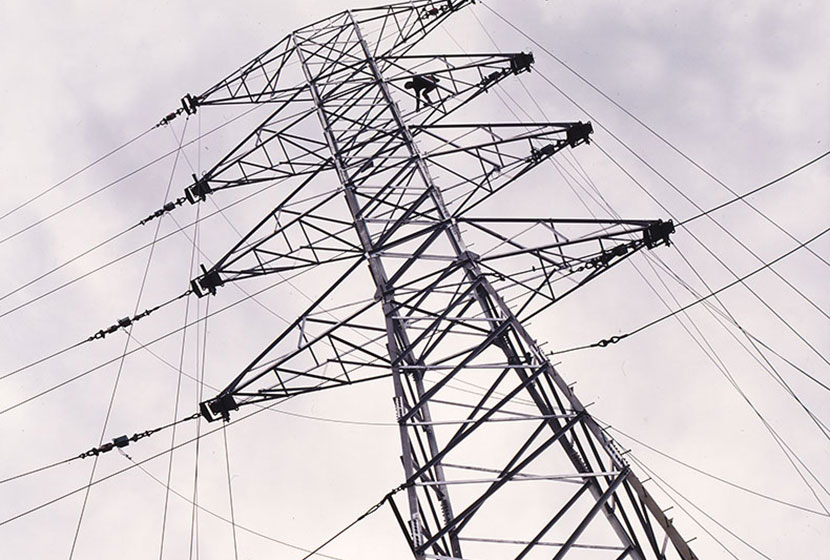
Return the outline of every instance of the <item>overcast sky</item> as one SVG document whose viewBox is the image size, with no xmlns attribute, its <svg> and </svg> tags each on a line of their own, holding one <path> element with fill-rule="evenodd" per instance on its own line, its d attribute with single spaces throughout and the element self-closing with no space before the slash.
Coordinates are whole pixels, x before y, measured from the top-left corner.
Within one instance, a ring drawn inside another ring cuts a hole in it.
<svg viewBox="0 0 830 560">
<path fill-rule="evenodd" d="M 830 150 L 830 6 L 825 2 L 591 2 L 522 0 L 480 3 L 452 18 L 452 32 L 436 31 L 427 51 L 534 51 L 537 71 L 520 76 L 525 85 L 479 100 L 480 120 L 592 120 L 596 142 L 561 158 L 561 168 L 571 170 L 574 156 L 614 209 L 625 218 L 688 218 L 699 211 L 666 181 L 705 210 L 734 197 L 486 9 L 492 7 L 736 192 L 744 193 Z M 560 356 L 561 371 L 596 417 L 620 430 L 619 443 L 734 536 L 684 501 L 680 505 L 740 559 L 821 557 L 830 534 L 830 445 L 803 408 L 830 424 L 829 393 L 804 374 L 830 385 L 827 264 L 802 250 L 773 267 L 792 287 L 767 270 L 747 282 L 724 293 L 721 300 L 741 326 L 784 357 L 763 356 L 799 398 L 800 404 L 740 344 L 749 344 L 736 328 L 726 329 L 701 306 L 613 346 Z M 178 105 L 182 94 L 201 92 L 294 29 L 355 4 L 338 1 L 278 2 L 247 0 L 234 3 L 188 2 L 4 2 L 0 14 L 0 126 L 0 216 L 153 125 Z M 18 310 L 12 309 L 151 241 L 158 222 L 162 236 L 195 219 L 194 206 L 135 230 L 7 298 L 18 287 L 125 229 L 179 195 L 192 174 L 206 170 L 261 113 L 187 147 L 176 161 L 171 156 L 19 235 L 15 233 L 176 147 L 184 120 L 156 131 L 0 222 L 0 375 L 88 337 L 121 318 L 183 293 L 190 277 L 192 227 L 158 244 L 143 284 L 149 253 L 144 250 Z M 403 480 L 390 385 L 305 397 L 227 428 L 236 518 L 241 525 L 303 549 L 314 548 Z M 97 444 L 117 377 L 118 384 L 105 438 L 165 425 L 173 416 L 181 335 L 98 370 L 13 410 L 4 410 L 123 352 L 127 338 L 120 332 L 0 381 L 0 479 L 73 456 Z M 712 215 L 720 225 L 702 218 L 674 235 L 674 246 L 656 251 L 681 280 L 703 294 L 731 282 L 747 274 L 828 228 L 830 157 L 748 200 L 796 241 L 740 203 Z M 554 351 L 625 333 L 663 314 L 695 297 L 641 254 L 632 260 L 534 320 L 530 331 Z M 152 477 L 166 478 L 167 456 L 92 488 L 74 558 L 158 557 L 165 492 Z M 207 384 L 222 388 L 296 314 L 323 277 L 280 288 L 209 321 L 205 369 Z M 4 558 L 68 558 L 83 498 L 80 493 L 0 528 Z M 482 215 L 580 216 L 608 213 L 586 195 L 576 196 L 553 163 L 511 190 L 511 197 L 482 209 Z M 87 483 L 93 462 L 89 458 L 0 486 L 0 522 Z M 405 557 L 405 545 L 393 517 L 384 509 L 325 550 L 343 560 Z M 229 517 L 223 438 L 219 432 L 202 439 L 199 467 L 200 505 L 221 516 Z M 185 558 L 189 545 L 191 505 L 171 495 L 164 557 Z M 232 540 L 228 524 L 200 513 L 200 558 L 229 558 Z M 237 237 L 235 230 L 218 216 L 203 223 L 200 264 L 219 257 Z M 701 558 L 731 558 L 728 552 L 674 505 L 675 522 Z M 183 325 L 185 300 L 144 319 L 133 333 L 139 343 Z M 238 533 L 241 558 L 301 558 L 301 552 L 249 533 Z M 700 469 L 798 507 L 783 505 L 724 485 L 656 454 L 622 434 L 627 434 Z M 193 444 L 176 453 L 172 488 L 190 497 L 194 478 Z M 187 141 L 224 122 L 236 112 L 205 108 L 187 123 Z M 235 228 L 247 231 L 270 202 L 255 198 L 227 213 Z M 170 447 L 169 430 L 126 449 L 138 461 Z M 185 371 L 196 376 L 204 333 L 192 328 L 185 341 Z M 177 418 L 194 413 L 199 394 L 193 380 L 183 378 Z M 129 460 L 113 452 L 100 459 L 96 479 L 131 465 Z M 211 304 L 215 310 L 243 296 L 227 286 Z M 826 235 L 809 246 L 825 260 L 830 259 L 830 240 Z M 793 454 L 786 457 L 758 416 L 761 415 Z M 656 175 L 611 136 L 611 132 L 662 175 Z M 182 427 L 177 442 L 194 436 L 195 424 Z M 223 207 L 237 198 L 224 193 L 215 202 Z M 653 487 L 663 509 L 672 499 Z M 559 86 L 581 109 L 545 81 Z"/>
</svg>

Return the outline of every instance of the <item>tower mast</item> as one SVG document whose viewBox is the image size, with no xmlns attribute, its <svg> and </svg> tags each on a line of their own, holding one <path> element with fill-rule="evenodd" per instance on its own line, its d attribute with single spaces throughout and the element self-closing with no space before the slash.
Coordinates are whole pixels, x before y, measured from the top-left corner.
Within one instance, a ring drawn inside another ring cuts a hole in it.
<svg viewBox="0 0 830 560">
<path fill-rule="evenodd" d="M 299 182 L 246 236 L 191 284 L 199 297 L 213 294 L 225 283 L 302 268 L 349 264 L 343 274 L 216 396 L 201 404 L 207 420 L 227 419 L 240 406 L 391 377 L 402 452 L 406 514 L 393 498 L 390 503 L 416 559 L 567 557 L 695 560 L 694 554 L 643 486 L 612 441 L 579 400 L 522 323 L 640 250 L 668 244 L 673 225 L 659 220 L 584 220 L 540 218 L 476 218 L 471 211 L 558 152 L 588 143 L 592 125 L 583 122 L 453 123 L 449 117 L 502 81 L 532 70 L 533 54 L 417 55 L 411 51 L 428 33 L 471 1 L 423 0 L 368 9 L 346 11 L 293 32 L 288 37 L 199 96 L 185 96 L 182 109 L 188 113 L 221 104 L 269 104 L 276 110 L 233 150 L 185 191 L 193 204 L 221 190 L 285 178 Z M 375 289 L 371 302 L 350 304 L 336 321 L 324 316 L 324 307 L 366 264 Z M 336 193 L 302 197 L 332 173 L 339 185 Z M 477 253 L 470 251 L 463 228 L 475 231 Z M 439 183 L 431 170 L 446 170 L 451 178 Z M 377 353 L 367 341 L 382 342 L 386 353 Z M 320 132 L 310 132 L 315 118 Z"/>
</svg>

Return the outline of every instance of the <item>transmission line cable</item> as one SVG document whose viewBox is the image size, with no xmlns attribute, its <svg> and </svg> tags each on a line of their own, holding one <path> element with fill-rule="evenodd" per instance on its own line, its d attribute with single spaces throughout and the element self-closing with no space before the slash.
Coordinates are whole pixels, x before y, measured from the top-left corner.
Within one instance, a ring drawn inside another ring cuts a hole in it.
<svg viewBox="0 0 830 560">
<path fill-rule="evenodd" d="M 737 383 L 733 376 L 726 370 L 721 370 L 727 379 L 753 411 L 767 430 L 801 479 L 824 511 L 830 514 L 817 494 L 793 460 L 793 457 L 801 466 L 825 492 L 829 492 L 818 478 L 799 456 L 773 428 Z M 816 422 L 821 430 L 822 425 L 816 418 Z M 681 308 L 672 314 L 675 314 L 683 310 Z M 807 410 L 808 414 L 813 417 L 811 412 Z"/>
<path fill-rule="evenodd" d="M 133 255 L 151 247 L 152 243 L 149 242 L 141 246 L 115 258 L 97 267 L 54 288 L 1 313 L 0 312 L 0 319 L 57 292 L 104 269 Z M 229 204 L 223 208 L 225 210 L 247 201 L 280 184 L 285 179 L 281 179 L 265 186 L 260 189 L 242 197 Z M 166 240 L 182 232 L 184 228 L 180 228 L 158 237 L 157 242 Z M 216 211 L 199 218 L 199 221 L 207 220 L 220 213 Z M 48 275 L 72 261 L 74 258 L 58 267 L 47 272 L 44 276 Z M 184 227 L 198 223 L 194 221 Z"/>
<path fill-rule="evenodd" d="M 686 502 L 693 508 L 723 530 L 759 555 L 768 560 L 772 560 L 770 557 L 748 542 L 693 502 L 656 473 L 653 469 L 648 468 L 642 461 L 632 454 L 628 454 L 634 462 L 654 479 L 673 491 L 675 494 Z M 666 495 L 685 513 L 694 521 L 694 517 L 675 499 L 667 492 L 663 490 Z M 703 529 L 703 524 L 695 520 L 695 523 Z M 720 541 L 716 541 L 722 546 L 725 547 Z M 730 553 L 733 557 L 737 558 L 731 551 Z M 707 531 L 708 534 L 714 538 L 712 534 Z"/>
<path fill-rule="evenodd" d="M 191 518 L 189 538 L 189 559 L 193 560 L 194 552 L 198 559 L 198 518 L 199 498 L 198 493 L 200 449 L 201 439 L 201 422 L 196 426 L 196 435 L 194 457 L 194 467 Z M 199 379 L 196 394 L 195 406 L 198 408 L 203 399 L 205 368 L 204 354 L 200 354 L 200 338 L 199 325 L 197 321 L 196 330 L 195 361 L 197 374 Z M 193 243 L 195 251 L 199 252 L 200 228 L 198 223 L 194 226 Z M 207 307 L 211 300 L 207 300 L 203 327 L 205 339 L 202 348 L 206 347 L 207 327 L 207 321 L 209 314 Z M 197 320 L 200 314 L 200 304 L 197 299 L 196 306 Z M 200 202 L 197 206 L 197 215 L 200 211 L 202 206 Z"/>
<path fill-rule="evenodd" d="M 830 439 L 827 432 L 827 428 L 803 402 L 795 393 L 772 364 L 758 346 L 761 341 L 756 342 L 755 337 L 751 336 L 738 322 L 736 318 L 726 309 L 719 297 L 715 296 L 715 300 L 725 311 L 726 319 L 734 325 L 746 338 L 749 343 L 763 360 L 763 362 L 743 345 L 730 330 L 726 329 L 756 361 L 768 374 L 784 388 L 785 392 L 793 398 L 817 426 L 824 436 Z M 681 250 L 677 249 L 678 254 L 687 265 L 703 283 L 707 290 L 712 290 Z M 804 371 L 804 375 L 826 389 L 830 390 L 826 385 Z M 697 297 L 701 296 L 689 287 L 689 292 Z M 712 313 L 713 317 L 720 322 L 721 320 L 716 314 Z M 704 307 L 709 308 L 708 303 Z"/>
<path fill-rule="evenodd" d="M 610 130 L 599 121 L 595 117 L 551 80 L 537 69 L 537 72 L 547 83 L 590 118 L 636 158 L 681 196 L 700 211 L 704 212 L 702 208 L 684 193 L 666 177 L 656 169 Z M 759 256 L 710 215 L 703 212 L 707 217 L 725 233 L 760 262 L 764 260 Z M 828 314 L 779 273 L 773 269 L 773 273 L 789 287 L 825 316 L 830 318 Z M 652 195 L 629 173 L 604 150 L 598 145 L 599 149 L 644 190 L 650 198 L 674 218 L 673 214 Z M 690 233 L 702 246 L 716 258 L 711 249 Z M 769 305 L 759 297 L 764 305 Z M 719 262 L 725 265 L 718 257 Z"/>
<path fill-rule="evenodd" d="M 82 486 L 58 496 L 4 520 L 0 521 L 0 527 L 36 512 L 81 492 L 89 487 L 97 485 L 174 451 L 182 448 L 193 443 L 197 443 L 203 438 L 222 430 L 224 426 L 219 426 L 203 433 L 200 431 L 201 421 L 197 425 L 197 435 L 189 439 L 174 445 L 172 449 L 167 448 L 139 461 L 133 461 L 132 465 L 118 470 L 93 481 L 86 485 Z M 276 401 L 270 404 L 256 407 L 249 414 L 241 415 L 225 423 L 228 425 L 233 425 L 266 411 L 270 410 L 295 398 L 298 395 L 290 395 L 284 399 Z M 198 419 L 202 416 L 199 412 L 162 427 L 160 429 L 170 427 L 177 423 Z M 203 510 L 201 506 L 196 503 L 195 508 Z M 192 504 L 195 500 L 187 500 Z M 51 464 L 46 468 L 52 468 Z M 21 478 L 17 476 L 12 478 Z"/>
<path fill-rule="evenodd" d="M 655 130 L 611 97 L 552 52 L 512 23 L 487 4 L 482 2 L 482 5 L 517 32 L 530 41 L 584 83 L 662 142 L 688 162 L 734 196 L 738 196 L 735 191 Z M 787 230 L 742 197 L 735 200 L 740 200 L 769 223 L 792 240 L 798 242 L 798 238 L 794 236 Z M 830 262 L 808 247 L 809 252 L 826 265 L 830 266 Z"/>
<path fill-rule="evenodd" d="M 750 340 L 762 347 L 796 371 L 820 386 L 826 390 L 830 391 L 830 387 L 814 376 L 772 347 L 766 342 L 740 324 L 727 310 L 724 310 L 708 301 L 703 302 L 705 308 L 709 310 L 713 317 L 725 320 L 736 328 Z M 693 288 L 679 276 L 658 257 L 655 261 L 666 274 L 667 274 L 695 298 L 700 298 L 702 295 Z M 678 253 L 690 269 L 694 270 L 694 268 L 682 252 L 678 251 Z M 713 298 L 719 302 L 723 308 L 723 303 L 717 298 Z M 708 284 L 704 283 L 709 290 Z"/>
<path fill-rule="evenodd" d="M 785 390 L 800 406 L 817 426 L 824 436 L 828 437 L 828 429 L 812 412 L 795 393 L 784 380 L 757 345 L 762 343 L 765 348 L 769 348 L 766 344 L 754 337 L 741 326 L 728 310 L 720 299 L 715 296 L 715 300 L 725 309 L 725 317 L 744 334 L 749 342 L 764 361 L 763 362 L 744 345 L 723 323 L 721 319 L 710 310 L 713 315 L 742 348 L 775 380 L 782 386 Z M 633 261 L 629 261 L 637 273 L 667 308 L 671 308 Z M 583 175 L 592 186 L 602 200 L 605 206 L 612 216 L 620 219 L 619 215 L 604 198 L 602 194 L 583 169 Z M 647 262 L 668 293 L 672 296 L 676 305 L 680 308 L 680 303 L 653 267 L 651 255 L 647 254 Z M 695 324 L 692 318 L 685 311 L 684 314 L 694 327 L 700 337 L 705 341 L 708 348 L 713 352 L 715 352 L 703 333 Z M 674 271 L 664 266 L 667 272 L 696 297 L 701 297 L 684 282 L 681 281 Z M 706 287 L 711 291 L 707 283 L 695 269 L 682 252 L 678 251 L 683 259 Z M 713 359 L 682 321 L 679 321 L 681 325 L 706 355 Z M 587 210 L 594 215 L 590 208 L 582 199 L 564 175 L 566 181 Z M 799 368 L 795 368 L 809 378 L 825 387 L 820 381 Z M 725 375 L 730 375 L 721 368 L 725 366 L 721 359 L 720 364 L 714 363 Z M 705 308 L 710 309 L 710 304 L 706 302 Z M 662 263 L 661 259 L 657 257 L 657 261 Z M 556 166 L 555 160 L 551 159 Z M 578 165 L 578 160 L 574 159 Z M 717 306 L 712 308 L 717 310 Z M 775 354 L 781 356 L 776 351 Z"/>
<path fill-rule="evenodd" d="M 102 428 L 102 432 L 99 441 L 99 446 L 103 443 L 109 423 L 122 373 L 126 360 L 126 354 L 129 348 L 130 340 L 129 335 L 126 339 L 119 363 Z M 69 555 L 69 560 L 73 558 L 80 532 L 91 488 L 98 462 L 98 454 L 94 459 L 90 474 L 89 483 L 85 491 L 83 500 Z M 153 237 L 153 242 L 150 249 L 137 296 L 133 315 L 137 315 L 139 311 L 155 249 L 155 243 L 159 236 L 161 220 L 156 225 Z M 172 165 L 164 200 L 168 199 L 172 185 L 178 161 L 178 155 L 181 151 L 182 142 L 186 134 L 187 122 L 183 128 L 181 137 L 178 142 L 178 149 Z M 129 324 L 128 332 L 132 331 L 134 324 Z"/>
<path fill-rule="evenodd" d="M 118 178 L 91 192 L 38 220 L 9 235 L 4 238 L 0 239 L 0 245 L 70 209 L 92 197 L 116 185 L 159 162 L 175 154 L 182 149 L 200 141 L 203 136 L 208 136 L 244 117 L 263 106 L 255 104 L 253 107 L 233 117 L 211 129 L 196 138 L 182 144 L 176 149 L 163 154 L 159 156 Z"/>
<path fill-rule="evenodd" d="M 167 493 L 173 494 L 192 506 L 192 501 L 186 496 L 155 476 L 141 464 L 136 462 L 132 457 L 122 452 L 123 456 L 148 477 L 163 487 Z M 237 523 L 235 525 L 239 530 L 277 544 L 302 552 L 308 552 L 310 550 L 273 537 L 241 524 Z M 206 507 L 199 505 L 196 507 L 201 511 L 227 524 L 231 524 L 231 520 Z M 320 553 L 317 555 L 331 560 L 344 560 L 340 558 Z"/>
<path fill-rule="evenodd" d="M 668 454 L 614 426 L 609 426 L 605 428 L 614 431 L 628 439 L 663 457 L 688 469 L 731 487 L 763 499 L 782 505 L 805 512 L 815 514 L 824 517 L 830 517 L 827 513 L 809 508 L 804 506 L 777 498 L 768 494 L 756 491 L 706 471 Z"/>
<path fill-rule="evenodd" d="M 754 290 L 744 283 L 739 281 L 746 289 L 784 325 L 821 359 L 830 366 L 830 363 L 824 355 L 819 351 L 763 298 Z M 647 189 L 599 145 L 595 141 L 594 143 L 600 151 L 604 154 L 620 169 L 642 190 L 664 210 L 671 214 L 660 202 L 649 193 Z M 710 255 L 734 277 L 739 278 L 738 274 L 733 271 L 716 253 L 695 234 L 690 229 L 686 228 L 687 233 Z M 824 311 L 817 307 L 814 302 L 805 297 L 809 303 L 818 309 L 821 313 L 827 315 Z M 769 269 L 771 270 L 775 273 L 774 269 Z"/>
<path fill-rule="evenodd" d="M 830 155 L 830 149 L 784 174 L 760 186 L 741 195 L 737 195 L 732 199 L 677 223 L 677 227 L 685 226 L 689 223 L 700 218 L 708 215 L 734 203 L 742 200 L 784 180 L 804 169 L 809 167 Z"/>
<path fill-rule="evenodd" d="M 646 323 L 627 333 L 602 340 L 592 344 L 569 348 L 565 350 L 551 352 L 550 355 L 556 355 L 574 351 L 597 347 L 604 347 L 610 344 L 614 344 L 625 338 L 635 335 L 664 321 L 728 289 L 769 268 L 773 265 L 789 256 L 810 243 L 815 241 L 830 231 L 830 227 L 826 229 L 783 254 L 772 260 L 767 262 L 762 266 L 750 272 L 706 295 L 672 312 Z"/>
<path fill-rule="evenodd" d="M 173 461 L 174 457 L 173 448 L 176 438 L 176 431 L 175 426 L 171 434 L 170 451 L 166 478 L 165 493 L 159 549 L 159 560 L 163 560 L 163 556 L 170 491 L 170 486 L 172 482 L 172 477 Z M 185 303 L 184 322 L 185 327 L 182 330 L 182 336 L 181 347 L 177 371 L 177 380 L 173 411 L 174 419 L 178 413 L 181 394 L 182 381 L 187 337 L 187 330 L 186 326 L 188 322 L 190 307 L 190 300 L 189 297 Z M 192 278 L 195 264 L 196 245 L 192 244 L 188 275 L 188 279 Z"/>
<path fill-rule="evenodd" d="M 551 80 L 542 73 L 538 72 L 541 78 L 582 111 L 653 173 L 705 216 L 729 237 L 758 261 L 763 262 L 762 258 L 714 218 L 711 214 L 707 213 L 695 202 L 663 174 L 654 167 L 614 133 L 599 121 Z M 644 191 L 647 195 L 676 221 L 676 216 L 661 203 L 638 181 L 626 170 L 605 150 L 593 139 L 594 145 Z M 827 318 L 830 318 L 829 314 L 820 307 L 778 272 L 773 269 L 773 273 L 786 285 Z M 705 244 L 701 241 L 687 228 L 687 232 L 708 252 L 729 270 L 720 258 Z M 760 301 L 766 305 L 763 299 L 759 297 Z"/>
<path fill-rule="evenodd" d="M 662 208 L 668 212 L 671 216 L 671 212 L 670 212 L 646 190 L 642 186 L 639 182 L 624 169 L 604 150 L 599 146 L 598 146 L 603 153 L 613 161 L 619 167 L 637 184 L 645 191 L 648 196 Z M 751 192 L 757 192 L 760 190 L 778 182 L 798 171 L 814 163 L 825 156 L 822 155 L 795 170 L 790 172 L 783 176 L 765 185 Z M 816 309 L 827 317 L 827 313 L 819 307 L 802 293 L 793 286 L 785 279 L 776 272 L 776 275 L 788 285 L 803 297 Z M 558 91 L 584 112 L 589 115 L 589 117 L 595 120 L 593 116 L 592 116 L 582 107 L 574 100 L 571 98 L 562 90 L 543 75 L 541 76 Z M 815 351 L 815 350 L 810 343 L 806 341 L 801 334 L 797 332 L 776 312 L 770 308 L 770 312 L 771 311 L 783 322 L 800 338 L 809 346 Z M 617 137 L 612 133 L 605 127 L 601 123 L 597 123 L 604 129 L 610 133 L 615 139 L 626 147 L 630 151 L 634 152 Z M 722 207 L 726 205 L 730 204 L 747 196 L 753 193 L 748 193 L 739 197 L 738 197 L 732 201 L 730 201 L 726 204 L 719 206 Z M 705 248 L 708 252 L 712 253 L 710 249 L 700 241 L 697 237 L 692 234 L 693 238 Z M 489 36 L 492 43 L 498 48 L 498 47 L 492 37 L 489 33 L 486 28 L 484 28 L 485 32 Z M 671 183 L 649 165 L 649 169 L 650 168 L 662 178 L 671 185 Z M 729 270 L 729 269 L 717 256 L 713 254 L 714 257 L 724 266 Z M 577 197 L 583 204 L 587 209 L 587 205 L 582 201 L 580 196 L 574 191 Z M 594 184 L 595 189 L 601 198 L 603 198 L 601 194 L 598 190 Z M 769 308 L 769 305 L 765 301 L 761 300 L 763 304 Z M 535 103 L 535 100 L 528 90 L 528 94 L 531 98 Z M 697 217 L 704 215 L 708 215 L 709 212 L 704 212 Z M 761 260 L 758 256 L 753 254 L 759 261 Z M 537 107 L 541 108 L 536 102 Z M 478 24 L 482 25 L 481 24 L 480 19 Z M 593 212 L 589 211 L 593 216 Z M 808 250 L 812 251 L 808 246 Z M 754 291 L 750 289 L 750 291 L 754 293 Z M 755 294 L 760 300 L 761 298 Z M 643 160 L 637 156 L 641 161 Z M 574 190 L 572 186 L 571 185 L 571 189 Z M 477 21 L 479 19 L 476 17 Z M 749 248 L 745 247 L 747 250 Z M 737 276 L 734 273 L 732 274 Z M 635 152 L 635 156 L 637 155 Z M 554 161 L 554 165 L 556 165 L 555 163 Z M 646 165 L 648 165 L 645 161 Z M 689 221 L 691 220 L 687 220 L 687 222 Z M 723 230 L 722 226 L 720 226 Z M 560 172 L 561 175 L 561 169 Z M 687 199 L 688 201 L 688 196 Z"/>
<path fill-rule="evenodd" d="M 381 508 L 387 501 L 391 500 L 393 495 L 405 488 L 405 486 L 401 485 L 386 494 L 382 499 L 340 530 L 327 540 L 306 555 L 300 560 L 307 560 L 318 553 L 326 546 L 341 536 L 360 522 Z"/>
<path fill-rule="evenodd" d="M 227 436 L 226 423 L 221 424 L 223 428 L 222 432 L 223 436 L 225 460 L 226 467 L 229 504 L 234 553 L 234 559 L 237 560 L 239 559 L 236 524 L 234 510 L 233 492 L 232 490 L 231 471 Z"/>
<path fill-rule="evenodd" d="M 823 510 L 828 510 L 790 456 L 790 453 L 825 492 L 828 492 L 813 472 L 778 434 L 739 387 L 732 376 L 722 370 L 730 382 L 756 414 L 764 426 L 770 433 L 772 437 Z M 603 347 L 617 342 L 678 314 L 697 304 L 738 283 L 737 281 L 719 289 L 685 306 L 646 324 L 635 330 L 623 335 L 600 341 L 591 345 L 568 349 L 565 352 L 593 347 Z M 780 260 L 801 248 L 802 244 L 775 260 Z M 830 228 L 804 243 L 808 243 L 825 234 Z M 763 267 L 750 273 L 750 276 L 764 269 Z M 764 266 L 769 266 L 776 261 L 773 261 Z M 553 352 L 555 354 L 564 352 Z"/>
<path fill-rule="evenodd" d="M 44 390 L 15 404 L 11 405 L 0 411 L 1 415 L 65 386 L 107 366 L 118 361 L 121 356 L 117 356 L 98 364 L 70 378 Z M 278 280 L 278 281 L 236 301 L 230 303 L 209 315 L 210 316 L 225 312 L 259 295 L 275 288 L 286 282 L 288 280 Z M 194 320 L 184 327 L 180 327 L 159 336 L 142 346 L 130 350 L 125 354 L 128 356 L 145 348 L 145 347 L 153 345 L 181 331 L 185 328 L 198 324 L 204 321 L 207 317 Z M 308 272 L 309 269 L 304 269 L 288 279 L 292 279 Z"/>
<path fill-rule="evenodd" d="M 55 267 L 43 273 L 1 296 L 0 295 L 0 302 L 32 285 L 85 256 L 104 246 L 128 233 L 134 229 L 138 228 L 141 224 L 136 224 L 126 229 L 87 249 Z"/>
<path fill-rule="evenodd" d="M 48 470 L 71 462 L 81 458 L 81 456 L 75 456 L 70 458 L 59 461 L 11 476 L 0 480 L 0 485 Z"/>
<path fill-rule="evenodd" d="M 157 127 L 152 127 L 125 142 L 76 171 L 32 197 L 19 204 L 13 208 L 0 215 L 0 221 L 11 215 L 32 203 L 83 173 L 99 163 L 137 141 L 155 129 Z"/>
</svg>

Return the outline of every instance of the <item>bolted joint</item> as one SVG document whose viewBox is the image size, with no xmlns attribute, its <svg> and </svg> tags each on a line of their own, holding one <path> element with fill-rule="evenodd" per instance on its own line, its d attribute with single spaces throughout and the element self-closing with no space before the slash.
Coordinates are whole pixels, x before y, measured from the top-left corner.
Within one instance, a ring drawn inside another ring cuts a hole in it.
<svg viewBox="0 0 830 560">
<path fill-rule="evenodd" d="M 200 298 L 206 296 L 208 293 L 215 296 L 217 287 L 221 287 L 224 283 L 217 269 L 213 268 L 208 271 L 204 265 L 200 265 L 203 272 L 201 276 L 195 279 L 191 280 L 191 290 Z"/>
<path fill-rule="evenodd" d="M 658 220 L 650 224 L 643 232 L 643 241 L 647 248 L 651 249 L 662 244 L 669 246 L 670 242 L 669 236 L 676 231 L 672 219 L 665 222 L 662 220 Z"/>
<path fill-rule="evenodd" d="M 230 420 L 230 411 L 240 409 L 232 395 L 226 394 L 210 400 L 200 403 L 199 408 L 201 414 L 209 423 L 221 419 L 226 422 Z"/>
<path fill-rule="evenodd" d="M 200 201 L 204 201 L 207 195 L 212 193 L 213 191 L 208 182 L 207 176 L 199 178 L 194 174 L 192 174 L 195 183 L 185 189 L 185 197 L 191 204 L 195 204 Z"/>
<path fill-rule="evenodd" d="M 466 250 L 458 255 L 457 260 L 459 263 L 463 263 L 467 262 L 472 263 L 478 263 L 480 260 L 480 255 L 470 250 Z"/>
</svg>

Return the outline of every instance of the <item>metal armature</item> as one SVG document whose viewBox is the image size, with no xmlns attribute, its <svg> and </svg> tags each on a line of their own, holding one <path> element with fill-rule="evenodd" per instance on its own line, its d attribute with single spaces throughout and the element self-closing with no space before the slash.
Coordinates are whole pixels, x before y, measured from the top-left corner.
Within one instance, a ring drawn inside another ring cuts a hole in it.
<svg viewBox="0 0 830 560">
<path fill-rule="evenodd" d="M 331 284 L 216 396 L 200 405 L 207 420 L 228 419 L 234 410 L 250 404 L 390 377 L 400 435 L 405 488 L 389 504 L 416 559 L 576 558 L 633 559 L 697 558 L 627 464 L 618 448 L 582 405 L 522 323 L 638 251 L 669 243 L 672 222 L 475 217 L 475 208 L 560 151 L 588 143 L 592 125 L 579 122 L 455 123 L 450 120 L 496 85 L 532 69 L 532 54 L 421 55 L 413 50 L 426 35 L 471 1 L 423 0 L 375 8 L 346 11 L 296 31 L 205 93 L 183 99 L 183 110 L 190 113 L 220 104 L 269 104 L 274 110 L 253 132 L 185 192 L 192 203 L 220 191 L 263 182 L 280 182 L 281 200 L 250 232 L 191 283 L 200 298 L 233 281 L 315 267 L 331 277 Z"/>
</svg>

